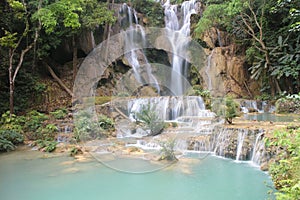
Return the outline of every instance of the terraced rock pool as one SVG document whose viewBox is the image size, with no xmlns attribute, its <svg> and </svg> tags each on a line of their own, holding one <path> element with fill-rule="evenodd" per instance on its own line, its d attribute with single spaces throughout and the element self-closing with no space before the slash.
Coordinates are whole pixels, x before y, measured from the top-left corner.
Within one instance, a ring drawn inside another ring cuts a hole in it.
<svg viewBox="0 0 300 200">
<path fill-rule="evenodd" d="M 155 172 L 138 174 L 119 172 L 105 166 L 95 160 L 87 162 L 76 162 L 73 158 L 66 156 L 47 158 L 47 154 L 43 154 L 39 152 L 26 150 L 0 154 L 0 199 L 3 200 L 108 200 L 116 200 L 125 199 L 136 200 L 140 199 L 147 200 L 163 200 L 167 199 L 178 200 L 241 200 L 258 200 L 272 198 L 268 193 L 272 184 L 269 176 L 265 173 L 247 163 L 237 163 L 231 160 L 219 158 L 214 156 L 202 157 L 197 154 L 182 159 L 171 166 Z M 136 160 L 130 159 L 131 165 L 152 165 L 144 160 Z"/>
</svg>

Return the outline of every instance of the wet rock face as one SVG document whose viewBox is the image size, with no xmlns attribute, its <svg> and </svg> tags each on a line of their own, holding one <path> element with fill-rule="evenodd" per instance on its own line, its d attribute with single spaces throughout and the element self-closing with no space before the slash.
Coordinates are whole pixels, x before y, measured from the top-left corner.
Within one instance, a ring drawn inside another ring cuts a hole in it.
<svg viewBox="0 0 300 200">
<path fill-rule="evenodd" d="M 298 99 L 286 99 L 285 98 L 277 100 L 276 105 L 276 112 L 279 113 L 291 113 L 300 114 L 300 100 Z"/>
<path fill-rule="evenodd" d="M 230 94 L 238 98 L 247 96 L 250 97 L 257 94 L 258 88 L 258 84 L 255 82 L 250 80 L 248 73 L 244 68 L 244 57 L 235 55 L 235 48 L 234 44 L 229 46 L 221 47 L 216 47 L 210 52 L 208 52 L 207 63 L 206 67 L 200 70 L 200 72 L 205 81 L 206 86 L 213 94 L 217 96 L 221 96 L 229 93 Z"/>
</svg>

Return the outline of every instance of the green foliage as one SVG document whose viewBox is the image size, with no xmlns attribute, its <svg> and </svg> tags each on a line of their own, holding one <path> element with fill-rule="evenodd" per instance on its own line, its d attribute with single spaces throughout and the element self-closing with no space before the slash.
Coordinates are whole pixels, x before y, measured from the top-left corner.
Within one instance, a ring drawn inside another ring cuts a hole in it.
<svg viewBox="0 0 300 200">
<path fill-rule="evenodd" d="M 4 29 L 5 34 L 4 32 L 4 37 L 3 35 L 0 39 L 0 46 L 12 48 L 16 48 L 17 47 L 16 45 L 17 37 L 17 33 L 10 33 L 9 31 L 5 30 Z"/>
<path fill-rule="evenodd" d="M 160 134 L 164 127 L 164 123 L 162 119 L 161 120 L 158 114 L 157 114 L 155 110 L 155 106 L 150 107 L 152 106 L 149 104 L 145 105 L 142 105 L 142 107 L 140 111 L 136 113 L 135 114 L 136 120 L 145 124 L 146 128 L 150 130 L 150 135 L 156 135 Z"/>
<path fill-rule="evenodd" d="M 100 25 L 104 25 L 106 23 L 112 24 L 117 20 L 115 19 L 113 11 L 109 10 L 108 9 L 106 4 L 93 0 L 85 0 L 85 2 L 83 4 L 83 10 L 81 16 L 81 20 L 82 26 L 86 28 L 86 29 L 93 30 Z"/>
<path fill-rule="evenodd" d="M 160 142 L 161 149 L 160 152 L 161 156 L 159 160 L 160 160 L 177 161 L 178 159 L 176 157 L 174 148 L 175 148 L 176 141 L 174 140 L 167 140 L 169 141 L 164 141 Z"/>
<path fill-rule="evenodd" d="M 23 135 L 22 134 L 22 130 L 23 118 L 17 116 L 13 114 L 12 114 L 10 118 L 10 114 L 8 110 L 6 113 L 2 114 L 1 118 L 0 119 L 0 152 L 3 151 L 11 151 L 15 149 L 15 145 L 22 143 L 23 143 L 24 139 Z"/>
<path fill-rule="evenodd" d="M 24 139 L 23 135 L 16 131 L 17 130 L 2 129 L 1 127 L 0 132 L 0 152 L 3 151 L 11 151 L 15 149 L 15 145 L 22 143 L 23 143 Z"/>
<path fill-rule="evenodd" d="M 300 113 L 300 93 L 298 94 L 294 94 L 290 95 L 290 94 L 277 100 L 275 104 L 276 108 L 276 112 L 279 113 Z"/>
<path fill-rule="evenodd" d="M 37 131 L 40 127 L 42 127 L 44 121 L 48 119 L 48 117 L 46 115 L 35 110 L 33 110 L 26 114 L 25 118 L 25 122 L 24 127 L 25 131 L 29 132 L 33 132 Z"/>
<path fill-rule="evenodd" d="M 238 110 L 239 108 L 239 104 L 236 102 L 230 97 L 226 97 L 225 101 L 226 109 L 225 116 L 225 120 L 230 124 L 232 124 L 233 118 L 237 117 L 239 114 Z"/>
<path fill-rule="evenodd" d="M 298 53 L 300 49 L 300 42 L 298 33 L 300 29 L 300 7 L 297 1 L 282 0 L 276 1 L 262 1 L 256 0 L 252 1 L 244 0 L 235 0 L 217 1 L 206 1 L 206 8 L 195 29 L 195 37 L 201 38 L 204 32 L 208 31 L 213 27 L 227 31 L 237 43 L 241 44 L 242 50 L 246 55 L 246 59 L 249 65 L 249 70 L 251 73 L 251 78 L 257 80 L 262 80 L 262 91 L 272 92 L 275 96 L 275 92 L 279 93 L 283 90 L 289 90 L 289 92 L 299 92 L 300 84 L 299 80 L 300 62 L 300 57 Z"/>
<path fill-rule="evenodd" d="M 239 104 L 231 97 L 225 97 L 227 98 L 223 98 L 217 99 L 218 98 L 213 99 L 212 104 L 212 111 L 217 114 L 216 115 L 220 117 L 224 117 L 227 123 L 232 124 L 233 120 L 233 118 L 238 117 L 240 113 L 239 112 Z"/>
<path fill-rule="evenodd" d="M 277 13 L 283 10 L 286 10 L 288 15 L 286 17 L 291 23 L 290 22 L 288 31 L 299 32 L 300 30 L 300 9 L 299 2 L 295 0 L 278 0 L 276 3 L 276 4 L 272 9 L 273 12 Z"/>
<path fill-rule="evenodd" d="M 0 152 L 7 151 L 5 152 L 13 151 L 15 149 L 15 145 L 11 142 L 9 140 L 5 140 L 7 139 L 1 137 L 1 134 L 0 137 Z"/>
<path fill-rule="evenodd" d="M 18 144 L 23 143 L 24 139 L 23 135 L 18 132 L 14 130 L 0 129 L 0 133 L 1 137 L 13 143 L 14 144 Z"/>
<path fill-rule="evenodd" d="M 266 93 L 262 93 L 261 95 L 255 96 L 255 99 L 261 101 L 268 101 L 274 99 L 274 97 L 273 99 L 271 95 Z"/>
<path fill-rule="evenodd" d="M 47 152 L 52 152 L 56 149 L 56 145 L 59 143 L 55 141 L 44 140 L 40 139 L 38 140 L 36 140 L 34 144 L 39 148 L 39 150 Z"/>
<path fill-rule="evenodd" d="M 132 4 L 136 11 L 143 14 L 146 18 L 148 21 L 146 25 L 150 27 L 164 27 L 164 10 L 160 3 L 150 0 L 146 0 L 142 1 L 138 0 L 133 0 Z"/>
<path fill-rule="evenodd" d="M 98 123 L 101 129 L 102 128 L 104 130 L 112 131 L 115 130 L 114 124 L 115 126 L 113 119 L 108 117 L 104 115 L 100 115 L 99 117 L 98 115 Z"/>
<path fill-rule="evenodd" d="M 197 35 L 201 35 L 206 31 L 213 27 L 217 27 L 222 26 L 224 25 L 227 19 L 228 14 L 226 14 L 226 8 L 228 7 L 227 3 L 223 3 L 221 4 L 212 4 L 207 6 L 203 13 L 203 15 L 199 21 L 196 26 L 195 32 Z"/>
<path fill-rule="evenodd" d="M 58 128 L 56 125 L 52 124 L 48 124 L 47 125 L 46 120 L 48 120 L 48 116 L 35 110 L 33 110 L 26 114 L 25 117 L 24 129 L 26 137 L 30 140 L 52 140 L 54 139 L 56 134 L 57 134 Z"/>
<path fill-rule="evenodd" d="M 272 138 L 267 138 L 266 143 L 268 147 L 273 147 L 277 149 L 281 149 L 278 156 L 277 161 L 273 163 L 270 167 L 269 172 L 272 178 L 276 188 L 279 191 L 275 193 L 276 199 L 283 200 L 292 200 L 300 198 L 300 128 L 296 129 L 284 130 L 279 130 L 275 131 Z"/>
<path fill-rule="evenodd" d="M 66 0 L 62 0 L 60 1 L 56 1 L 48 5 L 41 9 L 32 16 L 36 20 L 40 20 L 42 24 L 45 29 L 46 33 L 50 34 L 56 31 L 62 31 L 68 34 L 68 30 L 71 29 L 71 33 L 77 32 L 81 29 L 87 29 L 92 30 L 96 28 L 96 27 L 105 23 L 114 23 L 116 19 L 115 18 L 112 11 L 108 10 L 107 6 L 103 3 L 99 3 L 98 1 L 94 0 L 72 0 L 74 1 Z M 66 29 L 61 29 L 62 26 Z"/>
<path fill-rule="evenodd" d="M 14 114 L 13 113 L 10 117 L 10 112 L 8 111 L 3 114 L 2 115 L 0 119 L 0 129 L 5 130 L 11 130 L 16 131 L 20 133 L 24 132 L 22 130 L 23 127 L 22 126 L 24 122 L 24 118 L 23 117 L 19 117 Z"/>
<path fill-rule="evenodd" d="M 52 112 L 49 113 L 56 119 L 62 119 L 66 117 L 67 115 L 67 109 L 63 108 L 61 108 L 56 110 Z"/>
<path fill-rule="evenodd" d="M 99 138 L 99 137 L 104 136 L 100 133 L 102 133 L 101 129 L 98 123 L 91 114 L 87 111 L 79 111 L 75 116 L 75 121 L 74 136 L 77 142 L 86 140 L 87 140 Z"/>
<path fill-rule="evenodd" d="M 191 91 L 188 92 L 188 95 L 193 96 L 201 96 L 203 98 L 206 109 L 211 109 L 211 103 L 212 97 L 209 90 L 207 90 L 203 89 L 203 87 L 199 85 L 194 85 Z"/>
<path fill-rule="evenodd" d="M 72 156 L 72 157 L 80 153 L 82 153 L 82 150 L 80 148 L 76 147 L 72 147 L 70 151 L 70 156 Z"/>
</svg>

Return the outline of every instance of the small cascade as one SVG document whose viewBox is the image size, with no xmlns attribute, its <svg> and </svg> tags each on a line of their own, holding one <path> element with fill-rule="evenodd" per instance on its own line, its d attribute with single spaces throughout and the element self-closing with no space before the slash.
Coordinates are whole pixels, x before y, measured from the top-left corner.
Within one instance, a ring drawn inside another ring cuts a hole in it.
<svg viewBox="0 0 300 200">
<path fill-rule="evenodd" d="M 179 122 L 192 122 L 191 119 L 198 118 L 198 119 L 203 118 L 211 118 L 216 117 L 214 113 L 210 111 L 205 109 L 204 101 L 201 97 L 197 96 L 161 96 L 159 97 L 154 97 L 134 99 L 130 100 L 127 105 L 128 113 L 130 113 L 129 118 L 135 121 L 135 113 L 139 112 L 144 108 L 148 106 L 159 115 L 160 119 L 165 120 L 176 120 Z"/>
<path fill-rule="evenodd" d="M 254 163 L 258 165 L 262 164 L 261 163 L 262 157 L 264 154 L 265 148 L 265 144 L 263 139 L 264 131 L 261 130 L 259 134 L 257 134 L 253 150 L 253 154 L 251 160 Z"/>
<path fill-rule="evenodd" d="M 139 147 L 143 149 L 149 149 L 153 150 L 151 149 L 156 149 L 156 150 L 161 148 L 161 147 L 158 143 L 153 141 L 147 142 L 144 140 L 137 140 L 137 143 L 133 145 L 127 145 L 130 146 L 134 146 Z"/>
<path fill-rule="evenodd" d="M 242 151 L 244 141 L 245 137 L 248 133 L 248 130 L 246 129 L 241 129 L 242 130 L 238 131 L 237 146 L 236 161 L 239 161 Z"/>
<path fill-rule="evenodd" d="M 62 124 L 58 126 L 58 129 L 57 142 L 62 143 L 68 143 L 72 137 L 73 129 L 73 125 L 66 123 L 62 123 Z"/>
<path fill-rule="evenodd" d="M 147 41 L 145 32 L 143 27 L 138 24 L 138 19 L 136 11 L 125 3 L 124 3 L 120 9 L 120 14 L 119 18 L 123 18 L 119 20 L 124 24 L 129 26 L 127 27 L 123 27 L 125 31 L 124 30 L 125 38 L 125 51 L 124 49 L 125 57 L 131 67 L 132 67 L 136 81 L 139 83 L 151 83 L 156 89 L 158 94 L 160 92 L 160 88 L 158 82 L 152 73 L 151 67 L 146 56 L 142 49 L 142 48 L 146 46 Z M 126 19 L 127 23 L 124 22 L 124 18 Z"/>
<path fill-rule="evenodd" d="M 187 77 L 187 63 L 181 56 L 180 58 L 181 52 L 185 52 L 187 44 L 186 40 L 182 39 L 183 35 L 185 37 L 190 35 L 190 18 L 192 14 L 196 14 L 196 0 L 189 0 L 191 1 L 186 1 L 181 4 L 181 8 L 177 5 L 171 5 L 169 0 L 163 5 L 165 9 L 165 20 L 166 28 L 171 32 L 176 32 L 176 34 L 171 34 L 175 36 L 169 38 L 170 43 L 171 41 L 173 54 L 172 57 L 172 70 L 170 87 L 172 92 L 176 95 L 181 95 L 184 93 L 183 89 L 184 87 L 183 82 L 177 81 L 182 79 L 179 77 L 182 76 Z"/>
<path fill-rule="evenodd" d="M 223 45 L 220 31 L 218 30 L 220 29 L 216 29 L 217 33 L 217 35 L 219 47 L 222 47 Z"/>
<path fill-rule="evenodd" d="M 178 151 L 183 152 L 187 150 L 188 146 L 187 141 L 185 140 L 180 139 L 176 140 L 175 148 L 174 149 Z"/>
<path fill-rule="evenodd" d="M 273 113 L 275 110 L 275 106 L 271 105 L 266 101 L 248 100 L 241 100 L 241 111 L 244 113 L 258 112 L 259 113 Z"/>
<path fill-rule="evenodd" d="M 207 60 L 207 64 L 205 70 L 205 72 L 207 80 L 207 89 L 210 91 L 212 91 L 213 88 L 212 85 L 211 73 L 212 57 L 214 53 L 214 50 L 212 50 L 212 51 L 208 57 Z"/>
<path fill-rule="evenodd" d="M 193 152 L 205 153 L 212 154 L 223 157 L 232 159 L 239 162 L 246 161 L 250 161 L 256 165 L 260 165 L 264 162 L 267 162 L 270 158 L 265 151 L 265 144 L 263 138 L 264 131 L 262 130 L 239 129 L 229 128 L 223 128 L 219 126 L 215 126 L 209 134 L 205 134 L 197 133 L 185 135 L 183 134 L 178 134 L 175 138 L 175 145 L 174 150 L 183 153 L 192 151 Z M 167 138 L 164 135 L 158 136 L 154 139 L 137 140 L 136 144 L 130 144 L 144 149 L 161 149 L 159 140 L 164 140 Z"/>
</svg>

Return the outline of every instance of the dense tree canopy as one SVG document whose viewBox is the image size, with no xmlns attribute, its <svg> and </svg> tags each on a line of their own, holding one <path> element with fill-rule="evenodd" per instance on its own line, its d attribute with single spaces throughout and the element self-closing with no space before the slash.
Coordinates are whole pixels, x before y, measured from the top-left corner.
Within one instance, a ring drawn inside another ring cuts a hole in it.
<svg viewBox="0 0 300 200">
<path fill-rule="evenodd" d="M 199 36 L 212 27 L 216 27 L 229 33 L 236 41 L 246 48 L 246 57 L 251 67 L 249 69 L 254 79 L 262 79 L 264 84 L 262 91 L 270 92 L 274 95 L 286 91 L 290 93 L 297 93 L 300 89 L 300 70 L 299 39 L 300 5 L 298 0 L 274 0 L 270 1 L 252 0 L 227 0 L 225 1 L 206 1 L 206 8 L 202 16 L 197 25 L 196 32 Z"/>
<path fill-rule="evenodd" d="M 164 26 L 163 9 L 157 1 L 147 0 L 143 5 L 141 1 L 107 0 L 50 0 L 46 1 L 36 0 L 5 0 L 0 2 L 0 23 L 1 27 L 0 34 L 0 55 L 1 112 L 8 108 L 10 96 L 12 105 L 15 100 L 18 106 L 25 106 L 35 89 L 40 87 L 32 87 L 37 84 L 36 67 L 38 61 L 43 61 L 51 56 L 51 52 L 55 51 L 63 41 L 68 41 L 72 48 L 73 56 L 73 64 L 74 76 L 76 72 L 78 38 L 84 31 L 97 29 L 102 26 L 109 30 L 108 24 L 113 24 L 116 20 L 114 13 L 107 3 L 121 3 L 126 2 L 131 5 L 146 18 L 150 26 Z M 261 91 L 274 95 L 285 91 L 289 93 L 298 93 L 300 89 L 300 35 L 300 4 L 298 0 L 206 0 L 201 1 L 204 5 L 205 9 L 197 25 L 196 35 L 200 36 L 212 27 L 225 31 L 231 36 L 233 43 L 239 44 L 240 51 L 247 59 L 247 66 L 253 77 L 263 83 Z M 183 1 L 170 1 L 177 4 Z M 19 92 L 19 85 L 22 86 Z"/>
<path fill-rule="evenodd" d="M 33 78 L 35 73 L 34 67 L 37 60 L 42 60 L 49 56 L 50 52 L 57 48 L 62 41 L 69 37 L 73 38 L 73 55 L 77 56 L 76 36 L 80 34 L 83 30 L 92 30 L 107 23 L 114 23 L 115 19 L 112 11 L 110 11 L 105 3 L 94 0 L 64 0 L 56 1 L 26 0 L 8 0 L 0 2 L 0 23 L 1 27 L 0 34 L 1 70 L 1 85 L 3 85 L 1 102 L 6 102 L 5 98 L 10 98 L 10 111 L 14 113 L 14 99 L 18 100 L 20 98 L 15 98 L 15 88 L 19 72 L 23 76 L 24 72 Z M 21 92 L 20 97 L 26 101 L 26 96 L 29 96 L 28 91 L 25 93 Z M 7 103 L 2 103 L 1 109 L 7 109 Z M 6 89 L 7 82 L 6 75 L 8 78 L 9 89 Z M 25 69 L 22 68 L 24 64 Z M 9 90 L 9 95 L 7 94 Z"/>
</svg>

